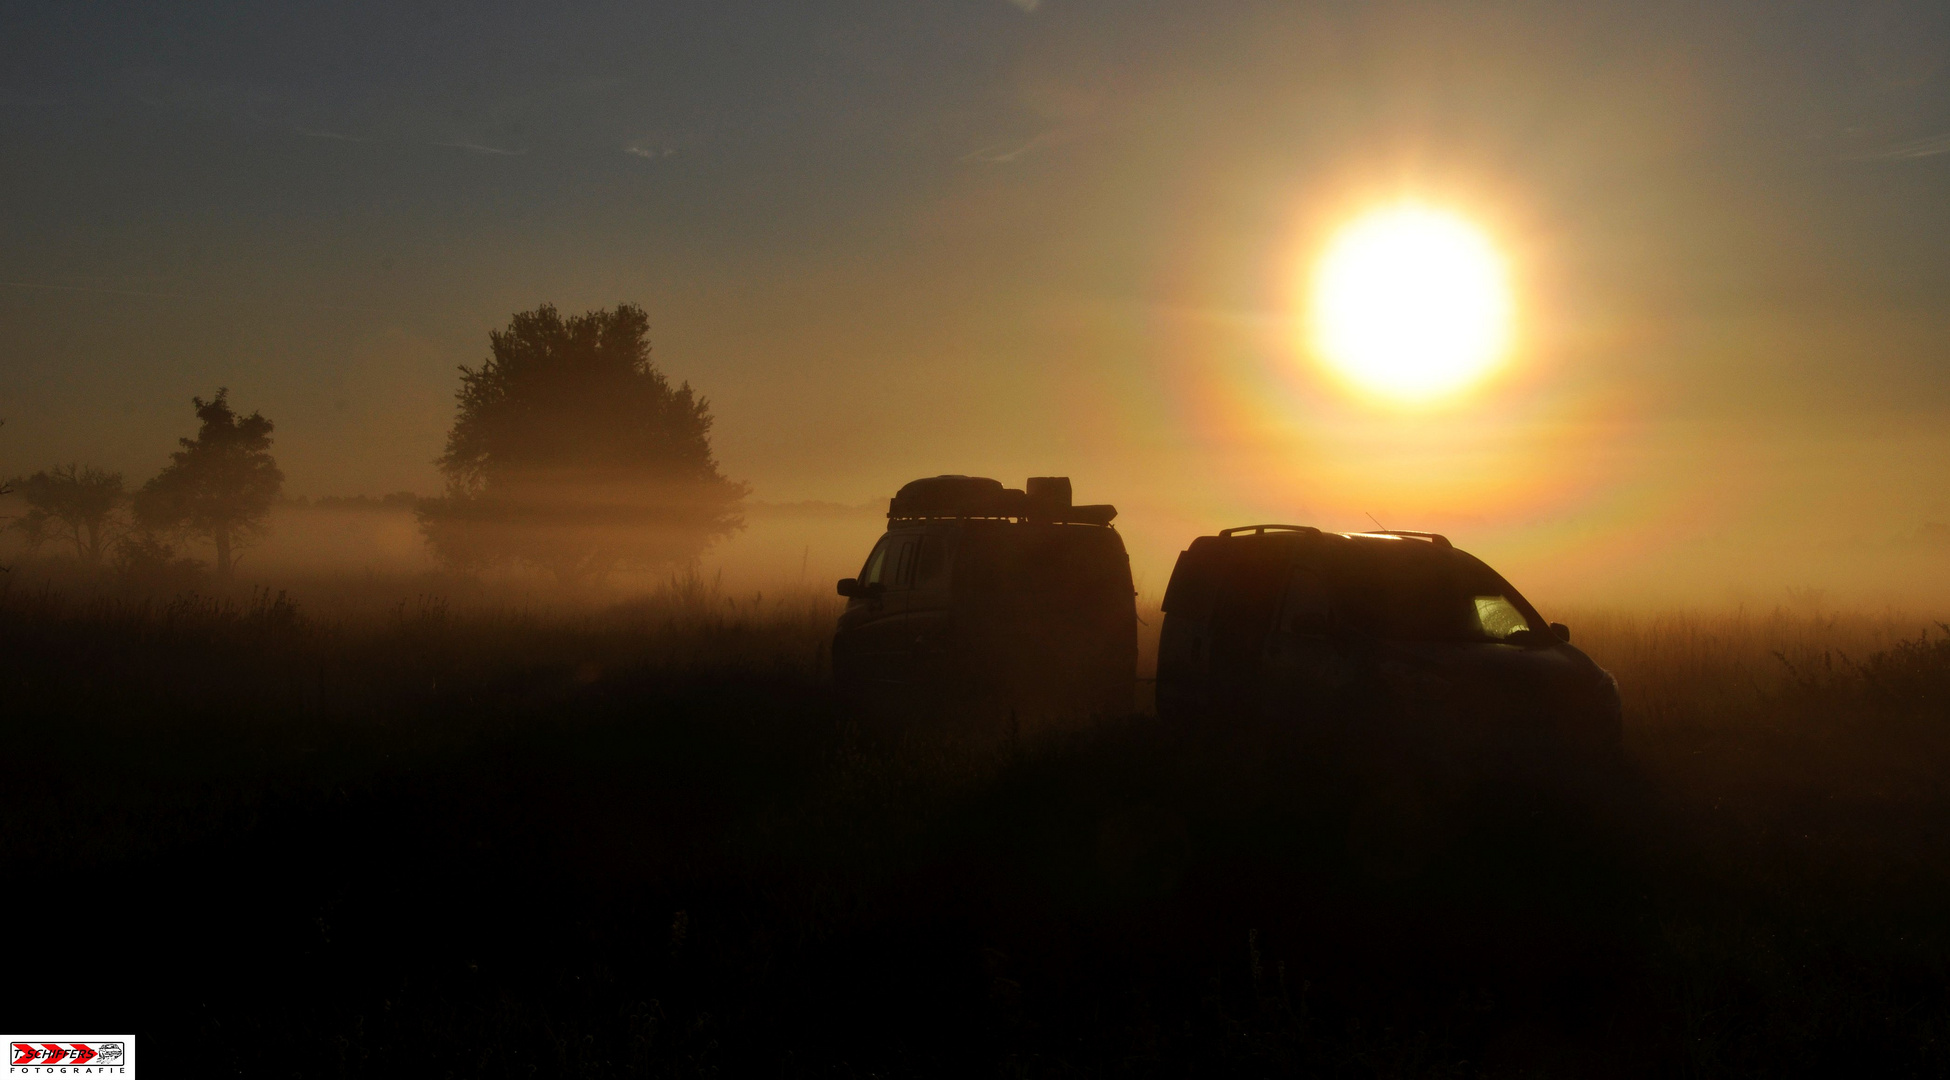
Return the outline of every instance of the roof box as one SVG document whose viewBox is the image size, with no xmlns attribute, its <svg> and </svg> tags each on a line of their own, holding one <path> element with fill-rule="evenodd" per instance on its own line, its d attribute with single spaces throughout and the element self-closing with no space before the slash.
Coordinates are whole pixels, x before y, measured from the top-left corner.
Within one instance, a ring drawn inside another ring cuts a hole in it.
<svg viewBox="0 0 1950 1080">
<path fill-rule="evenodd" d="M 891 501 L 888 516 L 891 521 L 978 519 L 1001 519 L 1043 523 L 1064 523 L 1106 525 L 1116 516 L 1116 507 L 1105 504 L 1077 506 L 1072 503 L 1069 477 L 1035 477 L 1028 480 L 1025 489 L 1004 488 L 998 480 L 960 475 L 944 475 L 916 480 L 904 485 Z"/>
</svg>

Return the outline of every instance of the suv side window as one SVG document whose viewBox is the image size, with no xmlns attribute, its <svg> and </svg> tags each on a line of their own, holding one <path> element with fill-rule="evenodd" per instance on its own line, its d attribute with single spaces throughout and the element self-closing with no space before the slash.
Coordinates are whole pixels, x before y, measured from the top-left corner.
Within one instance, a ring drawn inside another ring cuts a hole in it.
<svg viewBox="0 0 1950 1080">
<path fill-rule="evenodd" d="M 1250 537 L 1221 541 L 1220 554 L 1220 585 L 1210 619 L 1209 654 L 1212 672 L 1247 670 L 1256 665 L 1264 650 L 1268 636 L 1274 629 L 1294 558 L 1292 546 L 1276 538 Z"/>
<path fill-rule="evenodd" d="M 1290 634 L 1316 636 L 1327 633 L 1329 626 L 1329 594 L 1319 571 L 1303 564 L 1294 567 L 1288 581 L 1279 622 L 1279 630 Z"/>
<path fill-rule="evenodd" d="M 1218 577 L 1218 552 L 1202 544 L 1202 537 L 1192 548 L 1180 553 L 1169 581 L 1161 606 L 1163 610 L 1193 624 L 1204 625 L 1209 619 L 1215 602 Z"/>
</svg>

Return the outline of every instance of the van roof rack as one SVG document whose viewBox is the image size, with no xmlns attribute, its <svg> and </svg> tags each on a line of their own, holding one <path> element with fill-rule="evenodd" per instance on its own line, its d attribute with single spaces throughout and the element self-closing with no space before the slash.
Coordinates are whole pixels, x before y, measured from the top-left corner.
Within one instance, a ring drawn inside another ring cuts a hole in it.
<svg viewBox="0 0 1950 1080">
<path fill-rule="evenodd" d="M 1221 530 L 1218 535 L 1223 538 L 1241 534 L 1262 535 L 1269 532 L 1286 533 L 1319 534 L 1320 530 L 1311 526 L 1270 523 L 1244 526 Z"/>
<path fill-rule="evenodd" d="M 1453 548 L 1452 543 L 1447 537 L 1439 533 L 1420 531 L 1392 530 L 1375 530 L 1344 534 L 1350 536 L 1366 536 L 1422 540 L 1430 543 L 1439 548 Z"/>
</svg>

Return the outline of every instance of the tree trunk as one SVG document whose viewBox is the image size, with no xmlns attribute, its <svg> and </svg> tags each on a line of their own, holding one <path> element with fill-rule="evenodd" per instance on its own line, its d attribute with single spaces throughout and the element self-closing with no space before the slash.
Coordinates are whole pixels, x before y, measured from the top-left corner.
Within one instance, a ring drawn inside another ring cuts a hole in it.
<svg viewBox="0 0 1950 1080">
<path fill-rule="evenodd" d="M 231 576 L 231 539 L 228 527 L 218 526 L 213 532 L 213 539 L 215 544 L 217 557 L 217 573 L 219 577 L 227 579 Z"/>
</svg>

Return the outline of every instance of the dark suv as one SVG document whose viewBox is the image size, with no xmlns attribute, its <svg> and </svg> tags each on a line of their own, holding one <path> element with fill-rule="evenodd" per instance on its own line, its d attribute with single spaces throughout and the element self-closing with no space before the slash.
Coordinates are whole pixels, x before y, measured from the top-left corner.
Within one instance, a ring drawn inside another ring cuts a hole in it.
<svg viewBox="0 0 1950 1080">
<path fill-rule="evenodd" d="M 909 482 L 890 502 L 887 531 L 869 554 L 859 577 L 840 580 L 837 591 L 848 599 L 833 642 L 834 675 L 842 689 L 853 691 L 896 688 L 1031 707 L 1049 706 L 1127 713 L 1131 710 L 1136 656 L 1136 618 L 1129 562 L 1120 537 L 1110 524 L 1117 511 L 1110 505 L 1073 506 L 1068 477 L 1031 478 L 1024 489 L 1007 489 L 991 478 L 942 476 Z"/>
<path fill-rule="evenodd" d="M 1450 719 L 1470 730 L 1508 734 L 1527 731 L 1565 736 L 1580 743 L 1614 745 L 1620 740 L 1620 701 L 1615 680 L 1575 647 L 1562 624 L 1548 624 L 1519 592 L 1487 565 L 1433 533 L 1329 533 L 1301 525 L 1256 525 L 1198 538 L 1179 557 L 1166 592 L 1157 671 L 1158 712 L 1165 718 L 1246 713 L 1284 717 L 1345 716 L 1376 707 Z"/>
</svg>

